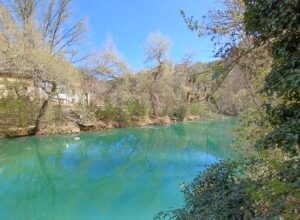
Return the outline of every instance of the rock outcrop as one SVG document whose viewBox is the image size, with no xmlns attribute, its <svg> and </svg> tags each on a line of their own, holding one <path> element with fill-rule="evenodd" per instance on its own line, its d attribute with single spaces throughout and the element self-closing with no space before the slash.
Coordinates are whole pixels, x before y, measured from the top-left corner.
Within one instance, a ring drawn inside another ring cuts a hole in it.
<svg viewBox="0 0 300 220">
<path fill-rule="evenodd" d="M 38 131 L 37 135 L 45 135 L 62 134 L 73 134 L 80 133 L 81 130 L 80 129 L 78 125 L 73 122 L 69 121 L 66 121 L 58 126 L 56 125 L 51 125 L 43 126 L 39 132 Z"/>
<path fill-rule="evenodd" d="M 6 129 L 6 130 L 1 132 L 0 137 L 2 136 L 3 137 L 22 137 L 27 136 L 29 135 L 28 130 L 31 128 L 21 128 L 15 127 L 17 128 L 12 128 Z"/>
<path fill-rule="evenodd" d="M 103 122 L 105 121 L 99 121 L 92 123 L 85 119 L 81 116 L 75 112 L 68 112 L 68 117 L 64 120 L 60 121 L 59 124 L 47 124 L 45 121 L 42 125 L 40 130 L 36 135 L 43 135 L 66 134 L 74 134 L 79 133 L 83 131 L 99 131 L 111 129 L 124 127 L 128 127 L 129 125 L 111 121 Z M 129 126 L 138 127 L 153 126 L 157 126 L 177 123 L 178 122 L 176 118 L 171 118 L 167 116 L 163 117 L 159 117 L 147 118 L 143 120 L 134 122 Z M 28 136 L 30 128 L 11 128 L 4 131 L 0 131 L 0 137 L 19 137 Z M 198 120 L 201 118 L 198 116 L 189 116 L 184 120 L 190 121 L 194 120 Z"/>
</svg>

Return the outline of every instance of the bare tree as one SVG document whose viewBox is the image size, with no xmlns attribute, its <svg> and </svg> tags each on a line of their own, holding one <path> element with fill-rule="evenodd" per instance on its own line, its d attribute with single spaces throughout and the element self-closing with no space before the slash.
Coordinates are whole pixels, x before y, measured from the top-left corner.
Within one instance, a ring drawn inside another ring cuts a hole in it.
<svg viewBox="0 0 300 220">
<path fill-rule="evenodd" d="M 95 102 L 98 105 L 112 99 L 111 96 L 116 98 L 112 100 L 120 100 L 117 102 L 120 102 L 128 97 L 129 93 L 129 80 L 131 71 L 126 61 L 120 54 L 117 49 L 112 37 L 108 36 L 103 45 L 102 49 L 93 53 L 89 58 L 87 64 L 86 70 L 84 75 L 90 80 L 85 83 L 93 85 L 91 89 L 88 85 L 85 86 L 88 94 L 90 91 L 93 95 L 94 104 Z"/>
<path fill-rule="evenodd" d="M 267 68 L 271 64 L 269 57 L 266 62 L 267 49 L 263 44 L 259 48 L 255 46 L 251 36 L 246 35 L 244 20 L 245 2 L 241 0 L 220 0 L 222 7 L 222 9 L 209 11 L 208 15 L 198 20 L 191 16 L 186 16 L 185 12 L 181 11 L 183 17 L 186 23 L 191 30 L 196 32 L 200 37 L 205 36 L 210 38 L 213 43 L 215 57 L 221 58 L 220 62 L 214 62 L 209 69 L 199 73 L 198 79 L 203 85 L 207 84 L 205 97 L 199 101 L 207 101 L 213 103 L 218 109 L 215 97 L 214 97 L 228 80 L 225 80 L 233 73 L 241 73 L 235 69 L 241 69 L 245 75 L 244 80 L 247 81 L 247 89 L 251 96 L 253 103 L 257 106 L 258 101 L 254 94 L 254 80 L 260 80 L 257 73 L 261 72 L 263 68 Z M 213 80 L 206 81 L 207 75 L 211 75 Z"/>
<path fill-rule="evenodd" d="M 148 87 L 148 91 L 149 93 L 151 106 L 154 117 L 158 116 L 157 107 L 159 100 L 159 98 L 157 94 L 157 91 L 155 91 L 155 85 L 157 80 L 159 76 L 163 74 L 165 68 L 168 60 L 168 54 L 171 44 L 169 39 L 164 36 L 160 33 L 153 33 L 149 35 L 147 43 L 144 45 L 145 59 L 145 63 L 151 63 L 155 66 L 149 71 L 150 73 L 150 77 Z"/>
<path fill-rule="evenodd" d="M 60 54 L 67 55 L 76 53 L 74 46 L 76 46 L 81 42 L 83 33 L 85 33 L 86 29 L 85 20 L 83 19 L 76 22 L 71 22 L 72 14 L 70 7 L 73 0 L 13 0 L 15 1 L 7 0 L 1 0 L 2 5 L 7 8 L 13 18 L 18 25 L 26 33 L 24 33 L 28 39 L 32 43 L 31 46 L 41 46 L 40 43 L 42 43 L 45 48 L 49 49 L 51 54 Z M 34 38 L 42 42 L 35 42 L 33 36 L 38 34 L 41 38 Z"/>
<path fill-rule="evenodd" d="M 125 60 L 120 54 L 117 49 L 112 37 L 108 37 L 104 43 L 102 51 L 99 52 L 95 58 L 96 62 L 96 67 L 97 69 L 96 74 L 108 79 L 115 79 L 126 75 L 130 72 L 130 68 Z"/>
<path fill-rule="evenodd" d="M 22 75 L 26 74 L 31 77 L 36 87 L 43 90 L 47 96 L 43 102 L 39 112 L 37 116 L 34 128 L 29 131 L 30 134 L 35 134 L 39 131 L 41 121 L 45 114 L 48 108 L 49 102 L 51 102 L 57 91 L 59 84 L 66 84 L 71 82 L 77 74 L 77 70 L 71 65 L 67 59 L 68 55 L 74 55 L 74 46 L 76 46 L 83 35 L 84 31 L 84 26 L 82 21 L 71 24 L 70 20 L 71 16 L 70 5 L 72 0 L 17 0 L 13 1 L 5 0 L 0 1 L 1 12 L 0 17 L 0 26 L 1 30 L 0 41 L 2 41 L 0 54 L 3 58 L 2 63 L 1 73 L 9 72 L 16 75 Z"/>
</svg>

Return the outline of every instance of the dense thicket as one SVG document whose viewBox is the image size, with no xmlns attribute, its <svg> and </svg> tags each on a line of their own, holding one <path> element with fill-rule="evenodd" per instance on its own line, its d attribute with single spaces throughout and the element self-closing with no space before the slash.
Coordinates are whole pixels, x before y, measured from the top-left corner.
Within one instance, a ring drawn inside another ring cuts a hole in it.
<svg viewBox="0 0 300 220">
<path fill-rule="evenodd" d="M 256 45 L 263 44 L 267 44 L 271 51 L 273 60 L 272 69 L 266 76 L 263 91 L 264 94 L 269 97 L 276 96 L 276 103 L 269 102 L 264 105 L 267 111 L 267 116 L 266 120 L 270 123 L 273 128 L 264 139 L 262 143 L 260 143 L 262 147 L 280 147 L 289 152 L 299 154 L 300 135 L 300 58 L 300 29 L 299 31 L 300 17 L 299 8 L 300 4 L 298 0 L 286 1 L 250 1 L 246 2 L 245 22 L 246 26 L 247 34 L 253 37 L 256 41 Z"/>
<path fill-rule="evenodd" d="M 299 115 L 299 90 L 300 86 L 299 63 L 300 54 L 299 39 L 299 1 L 295 0 L 239 1 L 225 1 L 225 10 L 215 12 L 210 15 L 211 22 L 202 25 L 190 18 L 184 17 L 192 30 L 199 30 L 201 34 L 207 34 L 213 37 L 213 41 L 217 35 L 230 41 L 224 45 L 219 44 L 217 56 L 221 55 L 225 64 L 238 54 L 238 59 L 235 59 L 234 66 L 242 66 L 251 79 L 253 97 L 258 97 L 256 102 L 258 109 L 254 106 L 248 109 L 241 117 L 241 124 L 237 132 L 238 144 L 243 160 L 225 161 L 214 165 L 194 179 L 194 181 L 183 188 L 185 203 L 184 208 L 159 213 L 155 218 L 188 219 L 272 219 L 280 218 L 287 219 L 299 219 L 300 195 L 299 130 L 300 126 Z M 252 57 L 257 55 L 257 51 L 264 51 L 259 58 L 263 62 L 256 62 Z M 239 13 L 235 10 L 240 9 Z"/>
</svg>

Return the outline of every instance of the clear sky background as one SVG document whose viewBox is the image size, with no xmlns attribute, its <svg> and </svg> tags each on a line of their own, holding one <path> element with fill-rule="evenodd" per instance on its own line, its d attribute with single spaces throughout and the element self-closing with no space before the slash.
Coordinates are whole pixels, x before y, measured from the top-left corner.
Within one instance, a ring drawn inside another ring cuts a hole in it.
<svg viewBox="0 0 300 220">
<path fill-rule="evenodd" d="M 137 70 L 144 67 L 144 56 L 142 46 L 146 41 L 149 34 L 153 32 L 159 32 L 171 39 L 172 47 L 170 51 L 170 55 L 174 62 L 179 63 L 182 59 L 184 52 L 188 50 L 193 50 L 196 54 L 195 59 L 201 61 L 209 61 L 213 60 L 212 45 L 209 39 L 199 38 L 195 32 L 191 32 L 187 27 L 179 11 L 183 9 L 187 15 L 193 15 L 197 18 L 200 18 L 210 10 L 218 8 L 217 0 L 74 0 L 74 9 L 76 17 L 87 17 L 89 29 L 89 36 L 84 47 L 87 50 L 94 48 L 100 50 L 108 34 L 112 36 L 119 51 L 133 69 Z"/>
</svg>

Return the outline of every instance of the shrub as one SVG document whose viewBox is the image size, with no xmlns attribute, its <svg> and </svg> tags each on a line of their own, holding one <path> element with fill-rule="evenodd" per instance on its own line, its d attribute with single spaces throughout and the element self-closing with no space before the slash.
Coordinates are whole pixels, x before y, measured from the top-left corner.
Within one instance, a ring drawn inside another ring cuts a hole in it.
<svg viewBox="0 0 300 220">
<path fill-rule="evenodd" d="M 134 121 L 137 120 L 143 119 L 147 114 L 147 108 L 142 104 L 139 101 L 135 100 L 131 100 L 133 101 L 129 101 L 124 104 L 124 108 L 128 111 L 130 118 L 130 120 Z"/>
<path fill-rule="evenodd" d="M 108 103 L 103 109 L 99 109 L 96 111 L 96 115 L 97 119 L 107 121 L 115 121 L 121 123 L 129 122 L 130 118 L 129 117 L 128 111 L 124 110 L 122 106 L 114 106 L 110 103 Z"/>
<path fill-rule="evenodd" d="M 173 210 L 169 212 L 159 212 L 155 219 L 163 219 L 167 217 L 174 219 L 242 219 L 246 216 L 250 209 L 250 197 L 244 190 L 244 185 L 248 183 L 240 178 L 238 178 L 237 172 L 238 168 L 238 164 L 231 161 L 224 161 L 220 163 L 212 165 L 208 170 L 198 176 L 189 184 L 184 186 L 182 190 L 185 200 L 185 205 L 182 209 Z"/>
<path fill-rule="evenodd" d="M 8 97 L 4 98 L 0 98 L 0 125 L 1 126 L 5 128 L 12 127 L 23 127 L 28 126 L 33 124 L 34 118 L 34 114 L 36 105 L 28 100 L 24 99 L 26 98 L 21 98 Z"/>
<path fill-rule="evenodd" d="M 171 111 L 171 114 L 170 112 L 169 117 L 175 118 L 179 120 L 179 121 L 183 121 L 187 113 L 187 108 L 184 106 L 180 106 Z"/>
<path fill-rule="evenodd" d="M 105 107 L 101 109 L 98 109 L 95 113 L 98 120 L 108 121 L 112 121 L 117 122 L 123 125 L 125 124 L 129 126 L 132 122 L 137 121 L 144 118 L 147 114 L 147 110 L 145 106 L 138 101 L 136 100 L 131 100 L 133 101 L 129 101 L 124 104 L 119 106 L 115 106 L 110 103 L 107 103 Z"/>
<path fill-rule="evenodd" d="M 191 103 L 189 106 L 188 114 L 190 115 L 199 116 L 204 115 L 207 111 L 207 105 L 200 103 Z"/>
<path fill-rule="evenodd" d="M 265 159 L 248 159 L 233 161 L 228 160 L 212 165 L 204 172 L 199 175 L 189 184 L 184 184 L 182 191 L 184 195 L 185 204 L 182 208 L 158 213 L 154 219 L 250 219 L 254 218 L 265 219 L 280 219 L 281 216 L 284 219 L 299 219 L 298 213 L 299 209 L 299 187 L 300 161 L 298 157 L 287 161 L 281 162 L 276 161 L 276 166 Z"/>
</svg>

